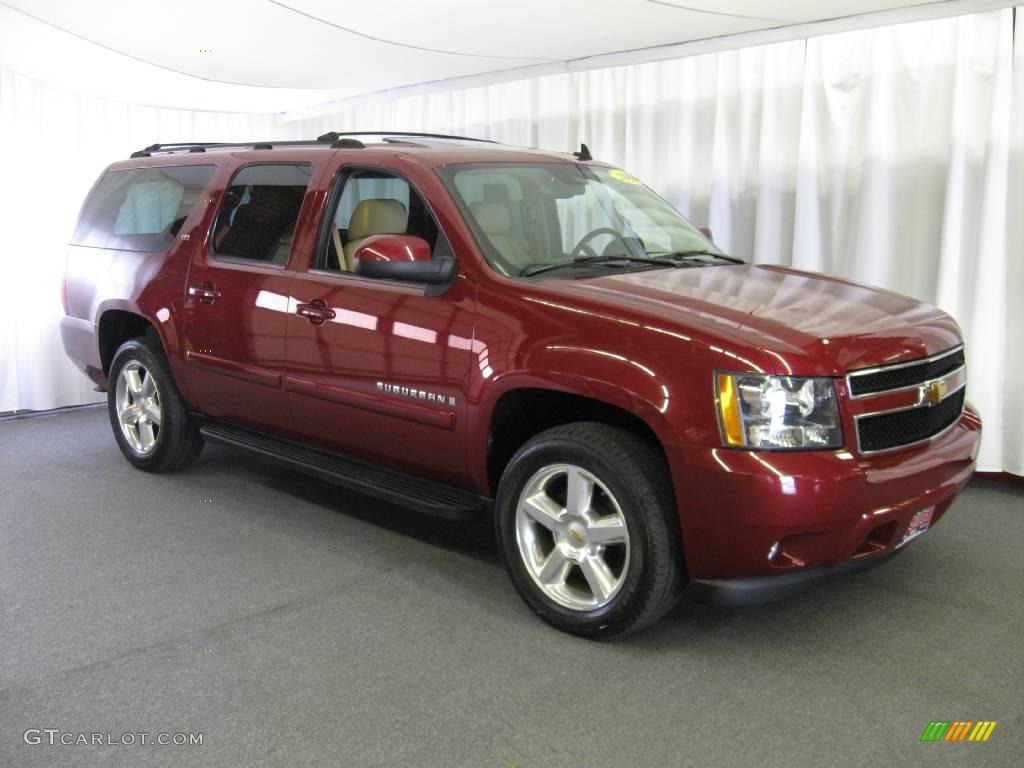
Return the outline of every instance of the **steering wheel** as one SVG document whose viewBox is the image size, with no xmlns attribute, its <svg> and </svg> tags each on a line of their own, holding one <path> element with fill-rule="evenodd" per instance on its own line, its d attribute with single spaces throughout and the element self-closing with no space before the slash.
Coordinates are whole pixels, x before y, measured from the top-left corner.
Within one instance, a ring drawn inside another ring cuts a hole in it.
<svg viewBox="0 0 1024 768">
<path fill-rule="evenodd" d="M 599 255 L 589 246 L 590 241 L 601 235 L 611 235 L 620 241 L 623 245 L 627 254 L 629 250 L 629 246 L 619 232 L 609 227 L 600 227 L 589 232 L 579 241 L 573 249 L 570 255 L 570 259 L 575 259 L 581 255 L 594 256 Z"/>
</svg>

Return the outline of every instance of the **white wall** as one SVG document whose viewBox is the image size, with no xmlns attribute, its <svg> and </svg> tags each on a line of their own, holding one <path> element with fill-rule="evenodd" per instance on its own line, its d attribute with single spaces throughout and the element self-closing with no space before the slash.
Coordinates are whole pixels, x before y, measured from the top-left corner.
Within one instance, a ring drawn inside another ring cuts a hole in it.
<svg viewBox="0 0 1024 768">
<path fill-rule="evenodd" d="M 258 138 L 287 132 L 289 127 L 276 125 L 274 116 L 185 111 L 136 106 L 73 92 L 0 69 L 0 299 L 0 412 L 25 409 L 39 410 L 100 400 L 89 381 L 64 357 L 57 326 L 63 311 L 59 295 L 67 245 L 84 197 L 106 165 L 156 141 L 223 140 Z"/>
</svg>

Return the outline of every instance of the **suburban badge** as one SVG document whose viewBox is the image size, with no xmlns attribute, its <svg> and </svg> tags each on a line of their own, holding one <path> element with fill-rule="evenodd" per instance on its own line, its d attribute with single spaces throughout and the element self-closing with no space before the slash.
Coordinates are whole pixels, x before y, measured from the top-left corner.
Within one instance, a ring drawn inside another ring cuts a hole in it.
<svg viewBox="0 0 1024 768">
<path fill-rule="evenodd" d="M 397 385 L 379 381 L 376 384 L 377 390 L 388 393 L 421 400 L 430 403 L 435 403 L 443 405 L 456 406 L 456 398 L 412 387 Z"/>
</svg>

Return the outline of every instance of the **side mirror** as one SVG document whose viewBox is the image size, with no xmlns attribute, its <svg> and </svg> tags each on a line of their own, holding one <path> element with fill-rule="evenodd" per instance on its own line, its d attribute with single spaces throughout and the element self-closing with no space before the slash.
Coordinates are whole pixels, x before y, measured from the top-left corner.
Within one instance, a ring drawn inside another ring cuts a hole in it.
<svg viewBox="0 0 1024 768">
<path fill-rule="evenodd" d="M 705 226 L 701 226 L 697 228 L 708 240 L 713 242 L 713 236 L 712 231 L 709 227 Z"/>
<path fill-rule="evenodd" d="M 365 239 L 354 254 L 355 270 L 356 274 L 367 277 L 420 283 L 428 285 L 444 285 L 451 281 L 455 271 L 455 260 L 448 258 L 431 259 L 430 245 L 421 238 L 408 235 L 377 235 Z"/>
</svg>

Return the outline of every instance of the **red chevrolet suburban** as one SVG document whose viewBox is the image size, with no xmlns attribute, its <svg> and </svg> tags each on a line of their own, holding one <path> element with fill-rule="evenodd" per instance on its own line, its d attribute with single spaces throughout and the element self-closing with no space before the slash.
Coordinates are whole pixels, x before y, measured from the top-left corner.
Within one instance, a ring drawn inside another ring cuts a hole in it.
<svg viewBox="0 0 1024 768">
<path fill-rule="evenodd" d="M 783 595 L 816 578 L 880 561 L 936 524 L 973 473 L 982 422 L 965 399 L 965 355 L 957 323 L 935 307 L 845 280 L 733 259 L 630 173 L 593 160 L 587 147 L 566 155 L 449 136 L 386 132 L 324 135 L 312 142 L 152 145 L 104 171 L 85 202 L 67 257 L 62 335 L 67 355 L 108 395 L 109 419 L 121 452 L 138 469 L 161 472 L 183 468 L 212 440 L 252 451 L 349 488 L 452 519 L 492 514 L 501 555 L 515 588 L 533 611 L 562 631 L 607 638 L 645 627 L 667 612 L 687 585 L 700 598 L 739 603 Z"/>
</svg>

